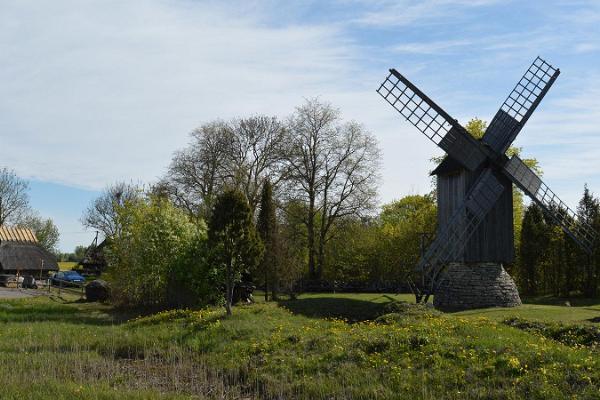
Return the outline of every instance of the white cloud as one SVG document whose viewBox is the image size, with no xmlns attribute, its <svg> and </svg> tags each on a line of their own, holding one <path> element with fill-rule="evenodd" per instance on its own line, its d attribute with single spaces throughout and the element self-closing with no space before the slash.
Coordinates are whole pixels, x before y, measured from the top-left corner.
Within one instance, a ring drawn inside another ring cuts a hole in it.
<svg viewBox="0 0 600 400">
<path fill-rule="evenodd" d="M 362 25 L 382 27 L 383 26 L 408 26 L 417 22 L 421 24 L 426 23 L 443 24 L 450 23 L 455 19 L 463 15 L 471 9 L 488 6 L 499 2 L 496 0 L 426 0 L 422 1 L 400 0 L 383 0 L 375 1 L 363 0 L 353 1 L 367 6 L 368 10 L 353 21 Z"/>
<path fill-rule="evenodd" d="M 259 113 L 286 115 L 306 97 L 319 95 L 339 106 L 347 117 L 362 122 L 378 136 L 384 152 L 381 198 L 386 201 L 409 192 L 429 190 L 429 158 L 440 151 L 392 110 L 374 93 L 388 66 L 397 66 L 451 113 L 464 121 L 475 114 L 496 112 L 488 104 L 498 105 L 507 93 L 488 89 L 498 78 L 510 74 L 516 80 L 534 55 L 552 54 L 563 48 L 562 55 L 584 50 L 590 53 L 594 35 L 578 37 L 579 49 L 574 45 L 574 33 L 554 32 L 545 27 L 487 32 L 485 24 L 470 24 L 468 32 L 432 28 L 470 18 L 495 1 L 388 1 L 338 0 L 345 7 L 344 20 L 320 15 L 317 22 L 295 22 L 294 13 L 306 13 L 317 2 L 302 6 L 254 1 L 237 3 L 149 0 L 118 1 L 64 0 L 41 2 L 30 0 L 3 0 L 0 4 L 0 51 L 4 57 L 0 69 L 0 163 L 13 167 L 24 176 L 95 189 L 117 179 L 150 181 L 163 174 L 174 150 L 187 144 L 187 132 L 207 120 Z M 582 117 L 581 107 L 594 107 L 597 98 L 592 93 L 569 106 L 581 112 L 554 118 L 552 134 L 544 131 L 536 116 L 529 123 L 535 142 L 523 141 L 527 149 L 543 141 L 560 146 L 560 140 L 573 140 L 567 129 L 592 129 L 600 120 L 593 110 Z M 379 39 L 357 43 L 350 30 L 386 29 L 410 25 L 415 27 L 415 35 L 398 35 L 396 45 L 386 42 L 379 46 Z M 543 105 L 547 116 L 561 109 L 562 105 L 551 103 Z M 552 160 L 541 159 L 549 177 Z M 587 158 L 593 161 L 595 148 L 591 146 Z M 468 87 L 476 79 L 479 89 Z M 580 153 L 566 153 L 565 157 L 575 157 Z M 560 132 L 553 127 L 564 124 Z M 588 139 L 579 135 L 582 144 Z"/>
<path fill-rule="evenodd" d="M 106 2 L 58 1 L 52 3 L 24 2 L 19 0 L 0 4 L 0 50 L 5 60 L 0 69 L 0 126 L 3 142 L 0 152 L 3 164 L 11 165 L 23 175 L 97 189 L 114 179 L 151 179 L 161 174 L 173 150 L 187 142 L 187 133 L 202 121 L 260 112 L 283 115 L 287 113 L 306 96 L 317 94 L 331 85 L 337 75 L 347 73 L 353 50 L 335 30 L 325 27 L 305 27 L 267 28 L 252 18 L 218 6 L 195 3 L 169 3 L 160 1 Z"/>
</svg>

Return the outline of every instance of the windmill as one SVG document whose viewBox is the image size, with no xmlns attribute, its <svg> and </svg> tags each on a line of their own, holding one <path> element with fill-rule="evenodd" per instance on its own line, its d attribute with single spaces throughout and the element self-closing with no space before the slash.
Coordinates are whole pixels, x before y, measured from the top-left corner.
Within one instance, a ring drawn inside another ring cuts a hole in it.
<svg viewBox="0 0 600 400">
<path fill-rule="evenodd" d="M 596 238 L 596 231 L 578 219 L 576 213 L 557 197 L 549 188 L 517 155 L 506 156 L 507 150 L 561 72 L 537 56 L 495 115 L 481 140 L 475 139 L 453 118 L 394 68 L 376 91 L 407 120 L 447 153 L 447 157 L 433 173 L 437 175 L 438 191 L 438 232 L 417 266 L 421 278 L 417 293 L 417 302 L 427 302 L 430 295 L 434 294 L 434 305 L 439 308 L 462 309 L 495 306 L 512 306 L 520 304 L 520 299 L 513 281 L 503 268 L 503 264 L 513 262 L 514 254 L 512 212 L 512 184 L 516 185 L 547 213 L 584 251 L 591 254 Z"/>
</svg>

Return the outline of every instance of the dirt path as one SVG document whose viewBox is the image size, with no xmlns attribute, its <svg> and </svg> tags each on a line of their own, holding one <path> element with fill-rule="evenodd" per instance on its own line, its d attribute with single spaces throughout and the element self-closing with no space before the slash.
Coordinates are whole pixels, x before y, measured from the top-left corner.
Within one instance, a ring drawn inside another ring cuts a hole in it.
<svg viewBox="0 0 600 400">
<path fill-rule="evenodd" d="M 14 288 L 10 288 L 0 287 L 0 299 L 13 299 L 24 298 L 33 297 L 33 294 L 31 293 L 27 290 L 22 290 Z"/>
</svg>

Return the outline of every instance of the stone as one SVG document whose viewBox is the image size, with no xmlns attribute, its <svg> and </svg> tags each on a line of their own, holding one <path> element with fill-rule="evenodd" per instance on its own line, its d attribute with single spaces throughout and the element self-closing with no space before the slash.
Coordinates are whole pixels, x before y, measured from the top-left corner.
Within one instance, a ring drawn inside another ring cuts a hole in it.
<svg viewBox="0 0 600 400">
<path fill-rule="evenodd" d="M 85 286 L 85 290 L 86 296 L 87 301 L 94 302 L 98 301 L 102 302 L 107 301 L 110 295 L 110 288 L 108 283 L 103 280 L 98 279 L 89 283 Z"/>
<path fill-rule="evenodd" d="M 438 309 L 444 311 L 457 311 L 481 308 L 500 307 L 513 307 L 522 305 L 517 288 L 513 280 L 500 263 L 450 263 L 443 274 L 440 285 L 434 294 L 433 305 Z"/>
</svg>

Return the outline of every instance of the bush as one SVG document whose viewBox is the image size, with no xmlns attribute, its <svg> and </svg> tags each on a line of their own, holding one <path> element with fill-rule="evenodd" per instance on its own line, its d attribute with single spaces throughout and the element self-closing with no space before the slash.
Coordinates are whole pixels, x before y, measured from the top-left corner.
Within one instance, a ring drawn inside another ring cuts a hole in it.
<svg viewBox="0 0 600 400">
<path fill-rule="evenodd" d="M 218 293 L 211 281 L 212 273 L 206 261 L 206 228 L 203 222 L 195 224 L 191 222 L 187 215 L 164 198 L 150 197 L 127 203 L 118 209 L 118 217 L 122 227 L 121 232 L 113 238 L 107 252 L 109 267 L 109 277 L 114 301 L 121 306 L 140 306 L 163 307 L 204 304 L 218 300 Z"/>
</svg>

